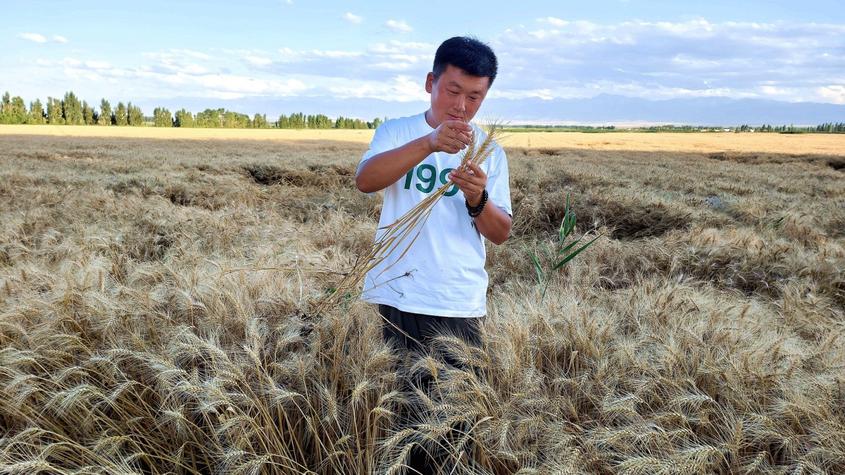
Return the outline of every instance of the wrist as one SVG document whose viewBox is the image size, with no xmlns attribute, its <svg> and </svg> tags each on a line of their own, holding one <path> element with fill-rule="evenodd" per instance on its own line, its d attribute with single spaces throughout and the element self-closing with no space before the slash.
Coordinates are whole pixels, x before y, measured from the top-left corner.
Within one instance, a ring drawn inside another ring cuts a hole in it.
<svg viewBox="0 0 845 475">
<path fill-rule="evenodd" d="M 480 193 L 468 198 L 465 194 L 465 200 L 467 205 L 471 207 L 477 207 L 480 205 L 482 197 L 482 193 Z"/>
<path fill-rule="evenodd" d="M 480 215 L 483 210 L 488 199 L 488 194 L 485 188 L 477 198 L 474 203 L 467 199 L 465 200 L 465 204 L 470 217 L 474 218 Z"/>
<path fill-rule="evenodd" d="M 425 151 L 427 156 L 437 151 L 436 146 L 436 136 L 434 131 L 424 137 L 424 145 Z"/>
</svg>

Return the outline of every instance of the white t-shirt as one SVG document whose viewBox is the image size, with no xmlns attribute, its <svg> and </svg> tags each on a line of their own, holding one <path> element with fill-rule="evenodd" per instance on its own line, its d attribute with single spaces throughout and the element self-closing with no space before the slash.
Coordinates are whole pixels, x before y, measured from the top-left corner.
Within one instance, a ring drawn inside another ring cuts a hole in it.
<svg viewBox="0 0 845 475">
<path fill-rule="evenodd" d="M 478 232 L 466 209 L 464 194 L 453 184 L 447 193 L 438 201 L 424 225 L 412 232 L 410 237 L 365 276 L 362 298 L 366 302 L 389 305 L 407 312 L 449 317 L 479 317 L 486 314 L 486 294 L 488 278 L 485 268 L 486 253 L 483 236 Z M 391 224 L 448 181 L 448 173 L 460 164 L 461 152 L 457 154 L 438 152 L 430 155 L 397 181 L 384 189 L 383 205 L 376 237 L 383 232 L 382 228 Z M 358 168 L 372 156 L 401 146 L 433 131 L 423 114 L 385 121 L 376 131 L 369 149 L 363 156 Z M 495 205 L 512 216 L 507 160 L 503 149 L 496 144 L 493 153 L 480 165 L 487 175 L 488 206 Z M 479 146 L 486 135 L 481 129 L 473 124 L 476 142 Z M 420 231 L 407 253 L 397 263 L 397 258 L 418 231 Z"/>
</svg>

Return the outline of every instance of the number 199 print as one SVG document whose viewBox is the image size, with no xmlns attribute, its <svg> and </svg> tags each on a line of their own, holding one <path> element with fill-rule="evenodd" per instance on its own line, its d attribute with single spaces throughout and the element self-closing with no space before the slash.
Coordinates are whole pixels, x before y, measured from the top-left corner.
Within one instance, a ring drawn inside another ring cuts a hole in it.
<svg viewBox="0 0 845 475">
<path fill-rule="evenodd" d="M 415 171 L 418 181 L 415 186 L 420 192 L 429 193 L 433 191 L 437 183 L 438 179 L 441 184 L 445 184 L 449 173 L 454 169 L 452 168 L 446 168 L 438 174 L 436 167 L 430 164 L 423 164 L 408 171 L 405 177 L 404 185 L 404 189 L 410 189 Z M 456 185 L 452 185 L 448 191 L 443 195 L 450 196 L 455 195 L 459 190 Z"/>
</svg>

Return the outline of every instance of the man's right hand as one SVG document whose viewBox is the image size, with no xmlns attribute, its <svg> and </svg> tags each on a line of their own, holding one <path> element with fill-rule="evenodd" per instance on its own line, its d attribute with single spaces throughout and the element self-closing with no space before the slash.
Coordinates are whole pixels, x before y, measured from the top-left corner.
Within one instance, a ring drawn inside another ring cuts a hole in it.
<svg viewBox="0 0 845 475">
<path fill-rule="evenodd" d="M 458 120 L 448 120 L 443 122 L 433 131 L 428 135 L 428 140 L 432 153 L 441 151 L 451 154 L 457 153 L 469 145 L 473 140 L 473 130 L 471 126 L 465 122 Z"/>
</svg>

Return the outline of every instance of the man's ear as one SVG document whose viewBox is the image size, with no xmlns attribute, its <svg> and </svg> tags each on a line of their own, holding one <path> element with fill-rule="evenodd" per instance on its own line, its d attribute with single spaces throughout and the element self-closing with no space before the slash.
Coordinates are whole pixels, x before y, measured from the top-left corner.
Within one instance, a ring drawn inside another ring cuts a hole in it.
<svg viewBox="0 0 845 475">
<path fill-rule="evenodd" d="M 433 84 L 435 79 L 433 74 L 434 73 L 430 72 L 427 75 L 426 79 L 425 88 L 426 92 L 430 94 L 432 92 Z"/>
</svg>

